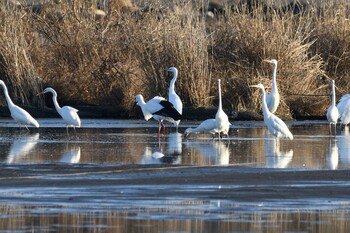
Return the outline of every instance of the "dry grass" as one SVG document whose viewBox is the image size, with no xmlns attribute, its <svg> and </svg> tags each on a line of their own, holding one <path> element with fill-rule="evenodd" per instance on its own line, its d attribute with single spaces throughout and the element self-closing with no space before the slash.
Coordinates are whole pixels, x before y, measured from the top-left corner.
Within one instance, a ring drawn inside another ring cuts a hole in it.
<svg viewBox="0 0 350 233">
<path fill-rule="evenodd" d="M 156 95 L 167 97 L 167 88 L 170 81 L 166 76 L 166 70 L 171 66 L 176 66 L 179 70 L 179 77 L 175 87 L 187 107 L 211 107 L 217 105 L 217 89 L 216 80 L 221 77 L 223 85 L 224 108 L 228 110 L 234 109 L 260 111 L 260 95 L 254 90 L 250 90 L 249 84 L 263 83 L 268 91 L 271 85 L 272 66 L 262 60 L 274 58 L 278 60 L 277 80 L 282 99 L 281 106 L 276 113 L 284 117 L 291 117 L 295 115 L 323 115 L 329 103 L 330 89 L 327 84 L 330 78 L 335 79 L 338 86 L 349 87 L 350 41 L 349 4 L 345 0 L 335 5 L 330 3 L 321 11 L 310 6 L 310 11 L 304 15 L 282 14 L 274 9 L 264 15 L 264 8 L 260 6 L 251 14 L 230 11 L 227 5 L 225 16 L 209 19 L 199 14 L 199 10 L 206 2 L 197 1 L 195 4 L 176 2 L 168 9 L 165 2 L 154 1 L 152 10 L 146 14 L 141 11 L 135 12 L 135 5 L 129 1 L 123 0 L 105 10 L 107 15 L 103 17 L 94 15 L 93 1 L 78 5 L 68 2 L 46 4 L 38 15 L 16 10 L 1 2 L 0 18 L 6 24 L 0 31 L 0 43 L 1 73 L 16 97 L 24 103 L 34 104 L 37 99 L 32 96 L 40 87 L 34 76 L 39 75 L 47 85 L 57 89 L 61 103 L 80 104 L 111 105 L 127 109 L 136 94 L 141 93 L 148 99 Z M 341 88 L 339 93 L 347 93 L 349 89 Z"/>
</svg>

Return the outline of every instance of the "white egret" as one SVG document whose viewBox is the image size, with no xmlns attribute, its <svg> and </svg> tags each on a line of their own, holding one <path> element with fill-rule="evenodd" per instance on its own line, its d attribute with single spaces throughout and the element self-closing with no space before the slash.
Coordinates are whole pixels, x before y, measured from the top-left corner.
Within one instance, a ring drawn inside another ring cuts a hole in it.
<svg viewBox="0 0 350 233">
<path fill-rule="evenodd" d="M 14 104 L 11 99 L 9 95 L 8 90 L 5 84 L 2 80 L 0 80 L 0 84 L 3 88 L 5 96 L 11 115 L 11 117 L 21 125 L 24 125 L 27 129 L 28 131 L 27 125 L 32 125 L 36 127 L 37 128 L 39 128 L 39 123 L 26 111 L 20 107 Z"/>
<path fill-rule="evenodd" d="M 180 113 L 174 108 L 173 104 L 166 100 L 165 98 L 157 96 L 153 98 L 146 103 L 142 95 L 138 93 L 135 97 L 134 107 L 137 103 L 140 106 L 144 116 L 144 119 L 147 121 L 153 117 L 153 118 L 159 122 L 158 129 L 158 137 L 162 126 L 164 128 L 166 127 L 163 124 L 163 120 L 166 120 L 172 123 L 177 120 L 181 120 L 182 117 Z"/>
<path fill-rule="evenodd" d="M 176 94 L 175 89 L 175 83 L 178 75 L 178 71 L 177 68 L 173 67 L 170 67 L 168 71 L 169 72 L 173 74 L 173 77 L 170 83 L 168 96 L 169 100 L 169 102 L 171 102 L 176 110 L 182 115 L 183 108 L 183 104 L 179 96 Z M 176 126 L 176 130 L 178 130 L 178 126 L 180 122 L 180 120 L 178 120 L 173 123 Z"/>
<path fill-rule="evenodd" d="M 272 63 L 274 66 L 272 76 L 272 87 L 271 92 L 267 95 L 266 100 L 268 108 L 271 113 L 275 113 L 280 102 L 280 96 L 278 90 L 276 78 L 277 66 L 277 60 L 273 59 L 271 60 L 264 60 L 265 62 Z"/>
<path fill-rule="evenodd" d="M 45 88 L 43 92 L 36 94 L 39 95 L 51 92 L 53 96 L 52 97 L 54 105 L 56 110 L 65 122 L 66 126 L 67 136 L 68 134 L 68 127 L 73 127 L 74 130 L 76 134 L 76 132 L 75 128 L 78 127 L 78 129 L 81 125 L 81 121 L 77 112 L 78 112 L 78 110 L 72 107 L 68 106 L 60 107 L 57 101 L 57 93 L 53 88 L 47 87 L 49 88 Z"/>
<path fill-rule="evenodd" d="M 222 80 L 218 79 L 218 88 L 219 100 L 219 104 L 217 112 L 215 117 L 216 121 L 216 131 L 219 135 L 219 140 L 221 135 L 220 134 L 222 133 L 228 136 L 229 128 L 231 124 L 228 119 L 228 117 L 226 113 L 222 110 L 222 106 L 221 89 L 221 81 Z"/>
<path fill-rule="evenodd" d="M 350 94 L 347 94 L 342 96 L 338 104 L 337 103 L 337 108 L 339 112 L 339 118 L 341 122 L 341 124 L 346 125 L 350 123 Z"/>
<path fill-rule="evenodd" d="M 208 119 L 199 124 L 197 127 L 193 128 L 187 128 L 185 131 L 184 136 L 187 137 L 192 133 L 207 133 L 205 132 L 212 134 L 214 138 L 216 131 L 217 133 L 216 127 L 217 129 L 216 119 Z"/>
<path fill-rule="evenodd" d="M 293 140 L 293 136 L 292 134 L 285 123 L 278 117 L 269 111 L 266 101 L 266 95 L 264 86 L 261 84 L 257 84 L 259 85 L 253 85 L 250 87 L 255 87 L 260 89 L 262 94 L 262 107 L 264 119 L 264 121 L 270 133 L 275 137 L 276 141 L 276 146 L 279 146 L 279 138 L 287 138 L 291 140 Z"/>
<path fill-rule="evenodd" d="M 334 80 L 331 81 L 332 87 L 332 102 L 327 111 L 327 114 L 326 114 L 328 122 L 329 122 L 329 132 L 331 135 L 331 126 L 333 123 L 334 127 L 335 134 L 336 136 L 336 126 L 339 115 L 338 107 L 337 109 L 335 102 L 336 104 L 336 97 Z"/>
</svg>

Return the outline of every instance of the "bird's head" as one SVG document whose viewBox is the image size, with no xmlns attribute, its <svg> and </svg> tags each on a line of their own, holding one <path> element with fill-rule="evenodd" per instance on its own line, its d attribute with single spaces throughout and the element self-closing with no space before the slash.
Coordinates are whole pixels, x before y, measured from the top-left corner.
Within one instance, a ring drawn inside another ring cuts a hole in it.
<svg viewBox="0 0 350 233">
<path fill-rule="evenodd" d="M 143 96 L 141 94 L 137 94 L 139 95 L 136 95 L 132 106 L 132 109 L 136 107 L 135 106 L 139 104 L 139 103 L 143 101 Z"/>
<path fill-rule="evenodd" d="M 258 84 L 256 85 L 250 85 L 250 87 L 257 88 L 261 89 L 259 90 L 264 90 L 264 88 L 263 84 Z"/>
<path fill-rule="evenodd" d="M 184 138 L 187 138 L 191 132 L 191 128 L 187 128 L 184 133 Z"/>
<path fill-rule="evenodd" d="M 42 92 L 37 93 L 36 96 L 37 96 L 47 93 L 51 92 L 52 94 L 57 95 L 56 91 L 52 88 L 51 87 L 47 87 L 49 88 L 45 88 Z"/>
<path fill-rule="evenodd" d="M 175 75 L 179 72 L 178 71 L 176 67 L 170 67 L 167 72 L 168 72 L 168 76 L 171 78 L 173 78 L 175 76 L 177 76 Z"/>
<path fill-rule="evenodd" d="M 270 63 L 276 65 L 277 65 L 277 60 L 275 59 L 270 59 L 272 60 L 266 59 L 262 61 Z"/>
</svg>

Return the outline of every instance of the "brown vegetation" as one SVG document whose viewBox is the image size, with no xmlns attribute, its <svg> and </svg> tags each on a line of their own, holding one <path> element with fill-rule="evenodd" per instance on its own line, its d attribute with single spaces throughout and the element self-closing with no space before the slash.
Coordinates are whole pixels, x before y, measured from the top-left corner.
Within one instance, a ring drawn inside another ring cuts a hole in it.
<svg viewBox="0 0 350 233">
<path fill-rule="evenodd" d="M 98 1 L 85 1 L 81 4 L 77 1 L 49 1 L 36 13 L 5 3 L 0 3 L 0 18 L 4 26 L 0 28 L 0 73 L 3 80 L 7 83 L 16 102 L 31 105 L 38 105 L 38 100 L 35 94 L 44 85 L 50 85 L 58 91 L 60 102 L 75 105 L 110 105 L 127 110 L 136 94 L 141 93 L 148 99 L 156 95 L 167 96 L 167 88 L 170 81 L 166 79 L 166 70 L 171 66 L 176 66 L 179 70 L 179 77 L 176 84 L 176 90 L 187 107 L 212 107 L 217 105 L 216 79 L 221 78 L 223 85 L 223 100 L 225 109 L 243 111 L 249 110 L 260 111 L 261 100 L 258 92 L 249 88 L 250 84 L 263 83 L 268 90 L 271 84 L 272 67 L 261 60 L 274 58 L 278 60 L 277 80 L 282 99 L 277 114 L 286 117 L 292 117 L 296 115 L 323 115 L 330 102 L 330 88 L 328 84 L 330 79 L 336 79 L 338 99 L 341 94 L 349 92 L 350 68 L 350 19 L 349 4 L 346 0 L 340 1 L 335 5 L 330 3 L 320 10 L 319 6 L 308 6 L 308 11 L 299 15 L 281 12 L 275 9 L 267 10 L 261 6 L 244 10 L 245 5 L 235 9 L 228 5 L 211 19 L 201 12 L 206 8 L 204 2 L 175 4 L 157 3 L 135 5 L 132 1 L 122 0 L 101 8 L 102 13 L 96 9 Z"/>
</svg>

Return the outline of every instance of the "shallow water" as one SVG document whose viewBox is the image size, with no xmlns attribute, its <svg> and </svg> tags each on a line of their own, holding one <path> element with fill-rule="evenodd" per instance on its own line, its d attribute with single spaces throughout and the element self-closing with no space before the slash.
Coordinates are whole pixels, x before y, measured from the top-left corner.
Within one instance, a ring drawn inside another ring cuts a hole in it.
<svg viewBox="0 0 350 233">
<path fill-rule="evenodd" d="M 281 168 L 326 169 L 350 169 L 350 135 L 347 129 L 338 132 L 336 137 L 329 136 L 328 127 L 324 122 L 313 122 L 295 123 L 289 127 L 296 138 L 292 141 L 281 139 L 277 148 L 275 140 L 267 132 L 266 128 L 259 122 L 238 122 L 234 124 L 230 132 L 230 137 L 220 141 L 207 134 L 194 134 L 185 139 L 182 134 L 186 127 L 197 124 L 197 122 L 191 122 L 183 123 L 176 134 L 174 127 L 169 126 L 165 135 L 158 139 L 157 132 L 157 125 L 153 122 L 118 120 L 84 120 L 83 128 L 77 129 L 77 135 L 71 128 L 68 137 L 62 122 L 58 119 L 43 119 L 39 121 L 43 127 L 39 129 L 30 128 L 30 132 L 24 129 L 19 129 L 11 120 L 0 122 L 0 162 L 15 164 L 63 163 L 122 164 L 180 164 L 204 166 L 209 165 L 218 165 L 241 164 L 258 167 Z"/>
<path fill-rule="evenodd" d="M 1 188 L 0 196 L 0 232 L 145 232 L 348 232 L 350 228 L 349 214 L 350 200 L 344 199 L 327 200 L 321 199 L 270 199 L 247 202 L 216 198 L 208 194 L 222 188 L 233 191 L 236 187 L 225 187 L 209 185 L 119 185 L 115 187 L 99 185 L 93 187 L 83 184 L 76 186 L 28 186 L 24 184 L 18 187 Z M 182 122 L 179 133 L 169 126 L 165 135 L 157 139 L 157 123 L 132 120 L 83 120 L 83 127 L 77 130 L 77 136 L 71 128 L 68 137 L 61 119 L 38 119 L 43 128 L 37 129 L 31 128 L 29 133 L 24 129 L 20 129 L 11 119 L 0 119 L 0 167 L 14 171 L 25 170 L 29 175 L 32 168 L 34 172 L 45 171 L 44 179 L 53 182 L 66 179 L 73 183 L 75 178 L 55 175 L 57 166 L 71 166 L 73 170 L 83 166 L 107 167 L 112 165 L 129 164 L 173 164 L 203 166 L 240 165 L 256 168 L 277 168 L 297 170 L 316 169 L 350 169 L 350 136 L 347 129 L 338 132 L 336 137 L 328 135 L 328 125 L 323 122 L 291 122 L 290 128 L 295 137 L 294 141 L 280 140 L 280 146 L 276 148 L 274 139 L 269 135 L 261 122 L 235 122 L 230 132 L 230 137 L 219 141 L 206 134 L 191 135 L 186 140 L 181 133 L 188 127 L 198 122 Z M 88 184 L 92 179 L 122 179 L 113 175 L 103 174 L 103 176 L 78 175 Z M 170 190 L 174 190 L 172 195 L 156 196 Z"/>
</svg>

